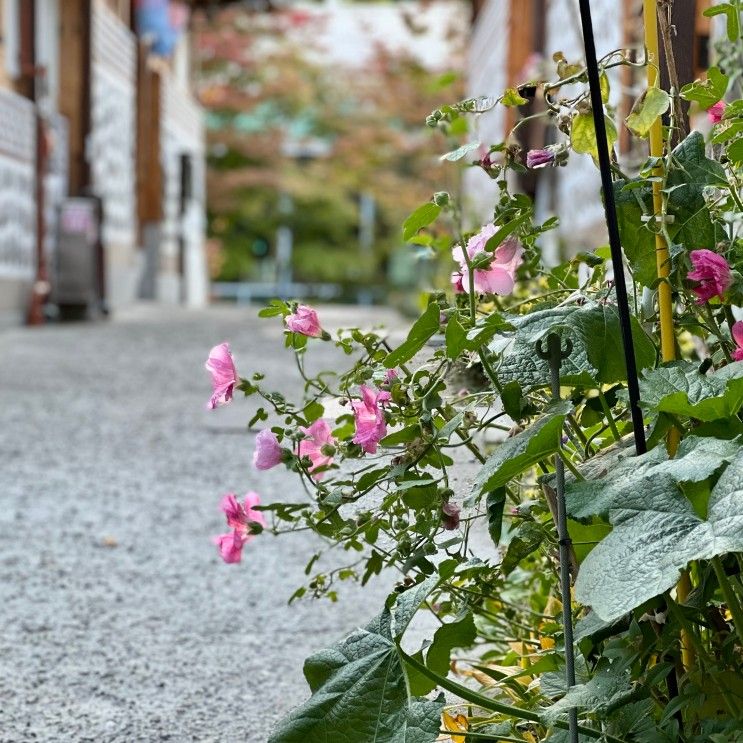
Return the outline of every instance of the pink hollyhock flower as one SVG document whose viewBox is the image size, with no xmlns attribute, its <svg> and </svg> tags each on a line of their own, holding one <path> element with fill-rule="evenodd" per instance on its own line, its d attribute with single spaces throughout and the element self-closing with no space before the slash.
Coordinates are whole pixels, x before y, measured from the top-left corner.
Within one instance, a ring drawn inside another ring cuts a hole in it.
<svg viewBox="0 0 743 743">
<path fill-rule="evenodd" d="M 253 536 L 250 532 L 250 523 L 258 523 L 265 528 L 266 522 L 263 514 L 254 508 L 260 504 L 260 496 L 256 493 L 251 491 L 246 494 L 243 505 L 237 499 L 234 493 L 228 493 L 223 497 L 220 506 L 226 516 L 227 524 L 232 530 L 232 532 L 214 537 L 213 542 L 218 546 L 222 559 L 228 563 L 240 562 L 242 550 L 245 544 L 251 540 Z"/>
<path fill-rule="evenodd" d="M 708 118 L 711 123 L 715 124 L 719 123 L 722 119 L 726 106 L 725 102 L 721 100 L 713 105 L 707 109 L 707 114 Z"/>
<path fill-rule="evenodd" d="M 535 169 L 551 165 L 555 160 L 555 154 L 552 150 L 546 149 L 536 149 L 527 152 L 526 162 L 527 168 Z"/>
<path fill-rule="evenodd" d="M 305 305 L 299 305 L 294 313 L 290 315 L 286 318 L 286 326 L 293 332 L 312 337 L 321 337 L 323 333 L 316 311 L 310 307 Z"/>
<path fill-rule="evenodd" d="M 463 283 L 463 276 L 461 272 L 453 272 L 451 275 L 451 283 L 455 294 L 460 294 L 465 293 L 465 289 Z"/>
<path fill-rule="evenodd" d="M 309 470 L 315 480 L 321 480 L 325 472 L 315 472 L 319 469 L 326 467 L 333 462 L 334 454 L 330 452 L 336 442 L 331 432 L 331 426 L 325 419 L 319 419 L 307 428 L 299 428 L 308 437 L 300 441 L 298 449 L 300 458 L 308 456 L 312 463 Z"/>
<path fill-rule="evenodd" d="M 735 342 L 737 347 L 733 352 L 732 357 L 734 361 L 743 361 L 743 321 L 736 321 L 731 330 L 732 337 Z"/>
<path fill-rule="evenodd" d="M 376 453 L 379 441 L 387 435 L 387 429 L 381 405 L 391 399 L 390 392 L 376 391 L 362 384 L 360 391 L 362 396 L 362 400 L 353 400 L 351 404 L 355 415 L 356 431 L 352 441 L 361 446 L 366 453 Z"/>
<path fill-rule="evenodd" d="M 444 515 L 443 524 L 445 530 L 454 530 L 458 528 L 460 521 L 460 508 L 451 502 L 443 503 L 442 510 Z"/>
<path fill-rule="evenodd" d="M 264 429 L 257 434 L 255 444 L 255 449 L 253 457 L 253 463 L 257 470 L 268 470 L 281 463 L 283 454 L 276 435 L 270 429 Z"/>
<path fill-rule="evenodd" d="M 510 236 L 495 249 L 490 267 L 482 269 L 475 269 L 474 276 L 474 289 L 479 293 L 485 294 L 490 293 L 504 295 L 512 293 L 515 283 L 515 275 L 516 271 L 523 261 L 522 257 L 524 250 L 516 237 Z M 480 232 L 470 238 L 467 244 L 467 254 L 470 260 L 477 255 L 485 252 L 485 245 L 498 229 L 495 224 L 490 224 L 483 227 Z M 460 265 L 463 291 L 468 292 L 469 288 L 469 272 L 465 258 L 463 249 L 458 246 L 453 249 L 453 257 Z"/>
<path fill-rule="evenodd" d="M 237 374 L 229 344 L 225 342 L 212 348 L 205 366 L 211 375 L 213 392 L 207 406 L 210 410 L 228 403 L 232 400 L 234 388 L 238 381 Z"/>
<path fill-rule="evenodd" d="M 687 275 L 688 279 L 700 283 L 692 289 L 697 296 L 697 303 L 702 304 L 716 296 L 722 296 L 732 282 L 730 267 L 724 257 L 708 249 L 700 249 L 689 252 L 693 268 Z"/>
<path fill-rule="evenodd" d="M 398 375 L 395 369 L 391 368 L 386 371 L 385 376 L 385 380 L 387 384 L 393 384 L 394 380 L 398 379 Z"/>
</svg>

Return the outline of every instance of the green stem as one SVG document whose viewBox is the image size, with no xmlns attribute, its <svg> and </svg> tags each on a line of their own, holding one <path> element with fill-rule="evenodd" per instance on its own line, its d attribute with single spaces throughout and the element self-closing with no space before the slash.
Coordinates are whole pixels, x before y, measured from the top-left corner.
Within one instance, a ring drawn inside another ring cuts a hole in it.
<svg viewBox="0 0 743 743">
<path fill-rule="evenodd" d="M 598 393 L 601 406 L 610 428 L 615 441 L 617 443 L 621 441 L 621 437 L 618 430 L 614 419 L 604 393 L 599 388 Z"/>
<path fill-rule="evenodd" d="M 567 455 L 561 448 L 558 453 L 562 460 L 568 470 L 572 473 L 576 480 L 580 481 L 584 481 L 585 477 L 581 474 Z"/>
<path fill-rule="evenodd" d="M 729 580 L 719 557 L 714 557 L 711 561 L 714 570 L 724 598 L 731 613 L 736 633 L 741 644 L 743 647 L 743 610 Z"/>
<path fill-rule="evenodd" d="M 503 388 L 498 379 L 491 365 L 484 352 L 481 349 L 478 353 L 481 363 L 488 377 L 495 387 L 499 394 L 502 394 Z"/>
</svg>

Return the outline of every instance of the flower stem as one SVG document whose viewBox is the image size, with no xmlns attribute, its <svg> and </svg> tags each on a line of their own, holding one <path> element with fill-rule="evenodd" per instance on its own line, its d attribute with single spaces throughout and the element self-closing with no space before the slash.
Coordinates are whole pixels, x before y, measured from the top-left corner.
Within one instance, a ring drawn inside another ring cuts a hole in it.
<svg viewBox="0 0 743 743">
<path fill-rule="evenodd" d="M 743 647 L 743 610 L 734 591 L 719 557 L 713 557 L 711 562 L 724 598 L 732 617 L 737 636 Z"/>
<path fill-rule="evenodd" d="M 608 423 L 614 439 L 617 443 L 621 441 L 621 437 L 618 430 L 606 398 L 601 389 L 599 389 L 598 393 L 601 406 Z"/>
</svg>

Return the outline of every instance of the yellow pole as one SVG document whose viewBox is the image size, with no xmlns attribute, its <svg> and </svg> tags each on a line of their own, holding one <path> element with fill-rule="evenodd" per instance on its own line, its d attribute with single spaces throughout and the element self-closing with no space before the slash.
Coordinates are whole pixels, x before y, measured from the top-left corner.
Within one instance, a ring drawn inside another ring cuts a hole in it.
<svg viewBox="0 0 743 743">
<path fill-rule="evenodd" d="M 670 273 L 670 258 L 667 244 L 661 230 L 661 225 L 658 221 L 654 226 L 656 231 L 656 261 L 658 278 L 661 280 L 658 286 L 658 300 L 661 348 L 661 355 L 664 362 L 675 361 L 676 353 L 671 287 L 667 279 Z M 658 85 L 659 66 L 660 62 L 658 28 L 656 10 L 658 0 L 644 0 L 644 21 L 645 43 L 648 55 L 647 74 L 647 84 L 649 88 Z M 663 141 L 662 124 L 660 117 L 654 121 L 649 133 L 649 147 L 651 157 L 661 159 L 663 155 Z M 660 180 L 654 180 L 652 184 L 653 212 L 656 217 L 662 216 L 663 206 Z M 690 640 L 682 630 L 682 661 L 685 668 L 689 669 L 694 663 L 694 655 Z M 677 585 L 677 594 L 679 601 L 684 601 L 692 588 L 688 572 L 683 571 Z M 670 457 L 675 455 L 680 439 L 680 431 L 674 427 L 669 432 L 667 439 L 667 447 Z M 662 165 L 658 164 L 654 171 L 654 176 L 663 177 Z"/>
</svg>

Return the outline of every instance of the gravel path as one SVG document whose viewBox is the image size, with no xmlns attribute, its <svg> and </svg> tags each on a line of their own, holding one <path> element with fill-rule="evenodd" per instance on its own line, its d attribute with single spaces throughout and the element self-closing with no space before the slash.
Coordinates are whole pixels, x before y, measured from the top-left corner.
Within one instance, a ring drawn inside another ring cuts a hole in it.
<svg viewBox="0 0 743 743">
<path fill-rule="evenodd" d="M 251 467 L 252 437 L 243 430 L 254 406 L 243 399 L 210 414 L 203 409 L 210 390 L 203 364 L 210 346 L 229 339 L 243 374 L 262 369 L 276 386 L 290 392 L 299 383 L 289 356 L 281 349 L 278 322 L 255 320 L 255 310 L 217 309 L 201 312 L 137 308 L 110 322 L 0 331 L 0 493 L 0 741 L 244 741 L 262 743 L 277 718 L 308 695 L 301 671 L 304 656 L 339 637 L 377 612 L 395 576 L 385 576 L 364 592 L 344 587 L 339 603 L 306 602 L 287 607 L 286 600 L 304 580 L 303 567 L 314 543 L 310 537 L 260 538 L 247 547 L 241 566 L 223 565 L 208 538 L 224 529 L 218 504 L 223 491 L 257 489 L 269 501 L 272 493 L 289 498 L 298 488 L 294 478 L 280 470 L 257 474 Z M 360 309 L 327 309 L 322 315 L 327 326 L 365 321 Z M 322 344 L 322 362 L 333 363 L 332 345 Z"/>
</svg>

